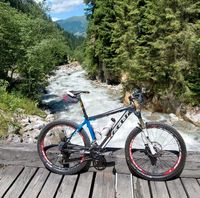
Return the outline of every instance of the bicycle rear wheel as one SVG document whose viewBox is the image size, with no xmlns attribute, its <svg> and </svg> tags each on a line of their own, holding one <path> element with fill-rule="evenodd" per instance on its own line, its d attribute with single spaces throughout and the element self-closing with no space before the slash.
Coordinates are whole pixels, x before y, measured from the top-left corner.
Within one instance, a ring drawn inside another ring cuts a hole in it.
<svg viewBox="0 0 200 198">
<path fill-rule="evenodd" d="M 39 156 L 41 160 L 47 169 L 55 173 L 60 174 L 74 174 L 80 171 L 85 168 L 89 167 L 90 162 L 86 160 L 87 156 L 84 153 L 84 148 L 85 148 L 90 146 L 90 142 L 89 138 L 86 133 L 83 129 L 79 132 L 73 135 L 72 135 L 74 131 L 78 128 L 77 124 L 71 121 L 58 120 L 60 121 L 55 121 L 48 124 L 41 132 L 39 136 L 37 145 Z"/>
<path fill-rule="evenodd" d="M 154 122 L 156 123 L 146 123 L 146 129 L 142 130 L 141 128 L 135 128 L 129 135 L 126 141 L 125 149 L 125 153 L 127 164 L 131 172 L 136 175 L 144 179 L 151 180 L 159 180 L 157 181 L 168 180 L 174 178 L 180 175 L 184 167 L 185 162 L 186 158 L 186 147 L 183 139 L 177 131 L 173 128 L 165 124 Z M 148 138 L 156 152 L 155 154 L 152 154 L 151 150 L 148 145 L 144 135 Z"/>
</svg>

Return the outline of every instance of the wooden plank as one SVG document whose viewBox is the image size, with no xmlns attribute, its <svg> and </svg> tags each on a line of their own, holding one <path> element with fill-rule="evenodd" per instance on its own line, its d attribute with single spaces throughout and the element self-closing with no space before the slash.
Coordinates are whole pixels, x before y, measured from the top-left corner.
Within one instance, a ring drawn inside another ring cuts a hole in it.
<svg viewBox="0 0 200 198">
<path fill-rule="evenodd" d="M 165 182 L 151 181 L 150 182 L 151 190 L 153 198 L 170 198 L 170 196 L 169 196 Z"/>
<path fill-rule="evenodd" d="M 196 179 L 192 178 L 183 178 L 181 179 L 186 190 L 186 192 L 189 198 L 195 198 L 200 197 L 200 186 L 197 181 Z"/>
<path fill-rule="evenodd" d="M 115 193 L 114 176 L 112 173 L 113 172 L 97 172 L 97 174 L 95 180 L 93 193 L 92 197 L 97 198 L 113 198 L 115 197 Z"/>
<path fill-rule="evenodd" d="M 191 162 L 200 162 L 200 157 L 199 159 L 200 155 L 200 152 L 198 151 L 188 151 L 187 153 L 187 157 L 186 161 Z"/>
<path fill-rule="evenodd" d="M 191 169 L 195 168 L 196 169 L 200 169 L 200 161 L 189 161 L 188 158 L 185 164 L 184 169 Z M 199 155 L 198 158 L 200 157 Z"/>
<path fill-rule="evenodd" d="M 129 198 L 133 198 L 133 194 L 132 190 L 133 192 L 132 181 L 132 176 L 131 174 L 127 175 L 129 174 L 117 174 L 116 172 L 116 197 L 119 198 L 125 198 L 123 197 Z"/>
<path fill-rule="evenodd" d="M 34 167 L 44 167 L 41 161 L 37 152 L 37 149 L 36 144 L 24 144 L 22 143 L 18 144 L 14 143 L 8 144 L 10 143 L 3 143 L 5 144 L 0 144 L 0 164 L 9 165 L 18 165 Z"/>
<path fill-rule="evenodd" d="M 181 177 L 198 178 L 200 178 L 200 163 L 198 162 L 187 162 L 181 175 L 179 176 Z M 125 159 L 121 159 L 117 158 L 116 160 L 115 158 L 115 168 L 117 173 L 128 174 L 130 173 L 130 171 L 127 166 Z M 200 156 L 199 157 L 200 159 Z"/>
<path fill-rule="evenodd" d="M 180 176 L 180 177 L 185 178 L 197 178 L 195 179 L 200 178 L 200 169 L 194 169 L 196 168 L 192 169 L 189 170 L 185 169 L 184 169 Z"/>
<path fill-rule="evenodd" d="M 47 169 L 41 168 L 37 171 L 37 173 L 36 174 L 26 189 L 22 196 L 22 198 L 28 198 L 37 197 L 37 196 L 42 189 L 43 186 L 49 174 L 49 171 Z"/>
<path fill-rule="evenodd" d="M 123 158 L 116 158 L 115 161 L 115 169 L 117 173 L 128 174 L 130 174 L 130 171 L 128 167 L 125 159 Z"/>
<path fill-rule="evenodd" d="M 11 165 L 20 165 L 25 166 L 40 167 L 44 167 L 44 166 L 39 158 L 37 151 L 36 145 L 34 144 L 9 144 L 6 142 L 1 141 L 0 144 L 0 164 Z M 196 152 L 192 151 L 193 152 L 187 152 L 187 159 L 183 173 L 182 172 L 181 177 L 191 177 L 200 178 L 200 152 Z M 125 150 L 116 148 L 114 149 L 107 148 L 108 150 L 113 151 L 113 154 L 106 157 L 106 159 L 111 159 L 109 160 L 115 161 L 115 168 L 118 173 L 125 173 L 129 174 L 130 172 L 127 167 L 124 155 L 124 151 Z M 93 169 L 90 170 L 94 171 Z"/>
<path fill-rule="evenodd" d="M 151 197 L 148 181 L 146 180 L 140 179 L 134 176 L 133 177 L 133 190 L 134 198 L 151 198 Z"/>
<path fill-rule="evenodd" d="M 187 196 L 185 192 L 185 191 L 180 179 L 179 178 L 174 180 L 168 181 L 167 180 L 167 185 L 169 193 L 171 198 L 187 198 Z"/>
<path fill-rule="evenodd" d="M 58 174 L 51 173 L 42 190 L 40 194 L 39 193 L 39 198 L 43 198 L 45 197 L 49 198 L 53 198 L 55 195 L 60 182 L 62 177 L 62 175 L 58 175 Z"/>
<path fill-rule="evenodd" d="M 73 192 L 77 178 L 79 176 L 75 175 L 66 175 L 64 178 L 56 196 L 57 198 L 61 198 L 72 197 Z"/>
<path fill-rule="evenodd" d="M 32 177 L 36 171 L 36 168 L 34 168 L 26 167 L 20 175 L 15 182 L 11 187 L 7 193 L 6 192 L 5 198 L 9 197 L 10 198 L 14 198 L 19 197 Z"/>
<path fill-rule="evenodd" d="M 0 182 L 0 196 L 1 198 L 4 194 L 9 188 L 16 178 L 20 173 L 22 171 L 23 167 L 13 167 L 9 166 L 1 169 Z"/>
<path fill-rule="evenodd" d="M 75 191 L 74 198 L 82 198 L 83 196 L 83 194 L 85 198 L 89 197 L 91 186 L 92 182 L 93 174 L 92 172 L 86 172 L 88 173 L 80 174 L 80 175 L 77 186 Z"/>
<path fill-rule="evenodd" d="M 5 166 L 0 164 L 0 177 L 2 173 L 5 168 Z"/>
</svg>

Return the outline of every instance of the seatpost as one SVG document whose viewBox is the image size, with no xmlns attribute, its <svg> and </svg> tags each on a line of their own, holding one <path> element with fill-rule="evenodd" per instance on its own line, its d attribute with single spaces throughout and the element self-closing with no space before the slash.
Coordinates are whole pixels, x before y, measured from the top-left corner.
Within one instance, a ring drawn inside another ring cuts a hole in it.
<svg viewBox="0 0 200 198">
<path fill-rule="evenodd" d="M 86 118 L 87 120 L 88 116 L 85 109 L 83 102 L 81 98 L 81 96 L 80 94 L 79 99 L 80 105 L 85 118 Z"/>
</svg>

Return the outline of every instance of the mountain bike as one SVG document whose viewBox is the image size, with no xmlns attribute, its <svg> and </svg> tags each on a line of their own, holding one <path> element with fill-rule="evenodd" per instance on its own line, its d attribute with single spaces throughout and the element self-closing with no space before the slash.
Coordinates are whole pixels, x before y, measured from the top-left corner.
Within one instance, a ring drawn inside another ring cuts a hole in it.
<svg viewBox="0 0 200 198">
<path fill-rule="evenodd" d="M 139 121 L 138 125 L 131 131 L 126 140 L 125 147 L 125 158 L 128 166 L 132 174 L 147 180 L 168 180 L 179 176 L 183 170 L 186 158 L 186 147 L 183 139 L 176 129 L 166 124 L 157 122 L 144 122 L 144 121 L 141 115 L 141 109 L 143 102 L 143 95 L 141 91 L 137 89 L 129 96 L 130 105 L 126 107 L 122 107 L 100 114 L 93 116 L 88 116 L 81 97 L 81 94 L 88 94 L 88 91 L 74 91 L 68 92 L 67 96 L 77 99 L 80 103 L 84 118 L 83 122 L 80 124 L 67 120 L 60 120 L 54 121 L 46 125 L 42 130 L 38 138 L 37 148 L 41 160 L 46 168 L 51 171 L 58 174 L 75 174 L 83 170 L 87 170 L 91 163 L 91 161 L 98 170 L 105 166 L 105 159 L 104 155 L 107 151 L 107 145 L 116 133 L 133 112 Z M 101 118 L 115 114 L 123 112 L 120 118 L 115 122 L 113 124 L 100 144 L 97 143 L 96 135 L 91 122 Z M 87 134 L 83 127 L 89 128 Z"/>
</svg>

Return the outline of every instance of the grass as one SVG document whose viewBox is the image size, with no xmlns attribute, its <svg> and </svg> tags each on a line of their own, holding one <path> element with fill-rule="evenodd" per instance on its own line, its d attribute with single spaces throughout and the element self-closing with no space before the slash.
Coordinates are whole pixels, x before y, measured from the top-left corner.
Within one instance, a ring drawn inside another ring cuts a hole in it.
<svg viewBox="0 0 200 198">
<path fill-rule="evenodd" d="M 22 96 L 18 93 L 8 93 L 4 90 L 0 88 L 0 137 L 4 137 L 7 136 L 8 132 L 8 129 L 9 125 L 17 125 L 19 124 L 15 122 L 14 115 L 21 113 L 31 115 L 37 115 L 41 117 L 45 117 L 45 112 L 44 112 L 38 108 L 37 107 L 37 102 L 31 100 Z"/>
</svg>

